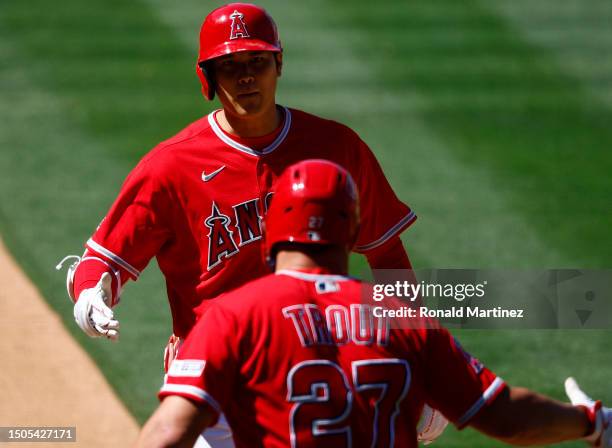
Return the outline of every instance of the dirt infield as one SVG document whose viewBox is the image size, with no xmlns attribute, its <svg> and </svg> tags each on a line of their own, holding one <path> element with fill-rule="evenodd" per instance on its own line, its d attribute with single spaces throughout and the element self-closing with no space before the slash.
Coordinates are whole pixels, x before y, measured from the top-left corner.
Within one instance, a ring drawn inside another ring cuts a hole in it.
<svg viewBox="0 0 612 448">
<path fill-rule="evenodd" d="M 138 425 L 114 393 L 91 359 L 64 329 L 59 317 L 48 305 L 13 260 L 0 239 L 0 326 L 2 339 L 0 346 L 0 427 L 13 426 L 75 426 L 77 443 L 27 443 L 6 444 L 0 441 L 0 446 L 37 447 L 47 446 L 60 447 L 116 447 L 129 446 L 137 435 Z"/>
</svg>

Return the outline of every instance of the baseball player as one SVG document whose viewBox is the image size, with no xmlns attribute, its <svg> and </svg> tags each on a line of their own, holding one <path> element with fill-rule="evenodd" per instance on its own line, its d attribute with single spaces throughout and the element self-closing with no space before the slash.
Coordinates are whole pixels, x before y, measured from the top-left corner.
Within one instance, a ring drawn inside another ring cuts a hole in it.
<svg viewBox="0 0 612 448">
<path fill-rule="evenodd" d="M 583 438 L 593 446 L 612 447 L 612 411 L 589 399 L 570 378 L 565 385 L 574 405 L 561 403 L 525 389 L 511 387 L 466 352 L 448 332 L 434 323 L 401 329 L 384 318 L 375 318 L 365 297 L 371 297 L 371 288 L 347 275 L 348 252 L 358 237 L 358 202 L 355 184 L 346 170 L 328 161 L 308 160 L 289 167 L 276 184 L 274 196 L 265 219 L 264 254 L 275 267 L 275 273 L 249 283 L 212 305 L 185 341 L 159 394 L 163 402 L 143 428 L 137 447 L 190 446 L 203 427 L 214 423 L 223 412 L 232 428 L 236 447 L 417 447 L 416 422 L 424 403 L 430 403 L 460 428 L 469 425 L 494 438 L 517 445 L 543 444 Z"/>
<path fill-rule="evenodd" d="M 154 256 L 165 278 L 172 316 L 174 334 L 166 351 L 166 367 L 170 362 L 175 351 L 214 298 L 268 272 L 261 259 L 262 220 L 274 191 L 272 185 L 284 168 L 300 160 L 318 158 L 330 160 L 346 168 L 359 186 L 361 225 L 353 251 L 365 254 L 372 268 L 410 269 L 410 262 L 398 235 L 416 220 L 415 213 L 397 198 L 372 152 L 356 133 L 344 125 L 276 104 L 276 87 L 283 65 L 282 48 L 275 23 L 265 10 L 253 4 L 233 3 L 212 11 L 203 22 L 196 70 L 205 97 L 210 101 L 217 94 L 222 107 L 188 126 L 173 137 L 161 143 L 146 155 L 127 177 L 118 196 L 98 228 L 86 243 L 84 256 L 68 270 L 67 291 L 75 303 L 74 314 L 77 324 L 88 336 L 118 339 L 120 328 L 112 308 L 117 304 L 126 281 L 136 279 Z"/>
</svg>

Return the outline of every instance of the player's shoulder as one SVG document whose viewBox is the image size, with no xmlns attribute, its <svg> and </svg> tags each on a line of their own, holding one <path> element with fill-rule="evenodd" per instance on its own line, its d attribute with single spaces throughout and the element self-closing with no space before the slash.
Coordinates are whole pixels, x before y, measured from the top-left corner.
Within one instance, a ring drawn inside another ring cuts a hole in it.
<svg viewBox="0 0 612 448">
<path fill-rule="evenodd" d="M 256 279 L 218 297 L 212 306 L 218 307 L 220 312 L 234 314 L 241 317 L 256 314 L 265 314 L 291 304 L 309 292 L 311 288 L 333 288 L 333 283 L 340 283 L 347 296 L 359 299 L 363 283 L 355 278 L 338 275 L 320 275 L 283 270 Z"/>
<path fill-rule="evenodd" d="M 245 326 L 250 327 L 263 321 L 257 318 L 269 314 L 269 309 L 274 307 L 280 297 L 286 289 L 283 285 L 284 281 L 273 274 L 269 274 L 249 282 L 239 287 L 218 296 L 214 299 L 204 314 L 202 320 L 206 319 L 215 322 L 221 321 L 234 322 L 238 327 Z"/>
<path fill-rule="evenodd" d="M 314 127 L 320 132 L 327 133 L 348 139 L 359 139 L 359 135 L 352 129 L 348 126 L 335 120 L 323 117 L 294 108 L 287 108 L 290 110 L 292 118 L 292 126 L 297 130 L 306 130 L 306 132 L 311 132 Z"/>
<path fill-rule="evenodd" d="M 207 139 L 211 133 L 211 127 L 209 119 L 209 115 L 206 115 L 188 125 L 173 136 L 159 143 L 142 158 L 140 162 L 157 165 L 166 163 L 173 158 L 173 153 L 182 149 L 190 148 L 195 145 L 201 145 L 203 139 Z"/>
<path fill-rule="evenodd" d="M 203 138 L 201 137 L 211 131 L 210 114 L 204 116 L 186 126 L 186 127 L 173 136 L 161 142 L 157 147 L 161 148 L 165 147 L 169 147 L 196 139 Z"/>
<path fill-rule="evenodd" d="M 271 273 L 247 283 L 218 297 L 215 301 L 215 306 L 219 306 L 224 310 L 230 312 L 235 311 L 241 314 L 250 309 L 266 307 L 291 292 L 295 288 L 290 279 Z"/>
</svg>

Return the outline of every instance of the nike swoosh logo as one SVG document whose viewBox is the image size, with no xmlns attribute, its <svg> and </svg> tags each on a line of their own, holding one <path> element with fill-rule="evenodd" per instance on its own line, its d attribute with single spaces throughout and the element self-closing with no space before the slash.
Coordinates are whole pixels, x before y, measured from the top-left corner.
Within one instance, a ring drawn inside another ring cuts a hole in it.
<svg viewBox="0 0 612 448">
<path fill-rule="evenodd" d="M 211 180 L 217 175 L 224 169 L 225 169 L 225 166 L 221 166 L 221 167 L 209 174 L 205 174 L 207 173 L 204 171 L 202 173 L 202 180 L 205 182 L 207 182 Z"/>
</svg>

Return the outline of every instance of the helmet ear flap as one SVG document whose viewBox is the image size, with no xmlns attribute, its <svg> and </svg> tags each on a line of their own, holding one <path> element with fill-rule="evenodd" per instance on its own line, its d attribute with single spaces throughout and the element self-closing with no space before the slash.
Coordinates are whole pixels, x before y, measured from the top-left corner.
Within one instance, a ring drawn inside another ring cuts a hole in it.
<svg viewBox="0 0 612 448">
<path fill-rule="evenodd" d="M 215 93 L 215 87 L 214 78 L 212 75 L 211 71 L 207 66 L 206 61 L 201 61 L 196 66 L 196 72 L 201 82 L 202 86 L 202 92 L 206 99 L 210 101 L 214 99 Z"/>
</svg>

